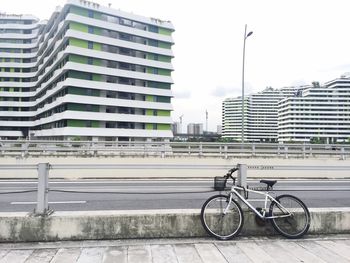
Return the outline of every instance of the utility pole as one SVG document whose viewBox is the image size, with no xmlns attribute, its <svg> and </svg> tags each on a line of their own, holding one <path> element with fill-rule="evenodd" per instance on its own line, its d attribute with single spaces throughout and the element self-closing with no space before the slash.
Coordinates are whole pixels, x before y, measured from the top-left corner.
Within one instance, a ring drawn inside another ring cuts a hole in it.
<svg viewBox="0 0 350 263">
<path fill-rule="evenodd" d="M 179 117 L 180 123 L 180 133 L 182 133 L 182 120 L 184 115 L 183 114 Z"/>
<path fill-rule="evenodd" d="M 246 39 L 254 33 L 251 30 L 248 34 L 247 31 L 247 25 L 245 25 L 244 37 L 243 50 L 243 55 L 242 72 L 242 125 L 241 138 L 241 142 L 244 143 L 244 76 L 245 70 L 244 72 L 245 62 L 245 47 Z"/>
<path fill-rule="evenodd" d="M 206 109 L 206 131 L 208 134 L 208 112 Z"/>
</svg>

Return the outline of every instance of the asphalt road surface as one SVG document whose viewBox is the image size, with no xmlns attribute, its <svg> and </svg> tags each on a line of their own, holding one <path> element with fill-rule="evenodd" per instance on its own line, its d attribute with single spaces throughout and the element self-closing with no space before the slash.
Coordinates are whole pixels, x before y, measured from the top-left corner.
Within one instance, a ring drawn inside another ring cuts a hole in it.
<svg viewBox="0 0 350 263">
<path fill-rule="evenodd" d="M 49 207 L 56 211 L 113 210 L 133 210 L 156 209 L 179 209 L 200 208 L 208 197 L 217 193 L 212 190 L 213 181 L 201 179 L 175 180 L 142 180 L 136 179 L 124 180 L 80 180 L 74 181 L 62 180 L 50 181 L 49 188 Z M 284 193 L 290 193 L 302 199 L 308 207 L 350 207 L 350 180 L 318 180 L 279 180 L 274 189 L 274 195 L 278 195 Z M 36 181 L 17 180 L 0 180 L 0 212 L 8 212 L 15 211 L 32 212 L 36 206 L 37 192 L 36 193 L 37 185 Z M 249 187 L 264 186 L 256 180 L 248 181 Z M 252 195 L 248 197 L 254 201 L 258 198 Z M 34 191 L 25 193 L 15 193 L 19 191 Z M 257 206 L 262 206 L 262 203 L 255 201 Z"/>
</svg>

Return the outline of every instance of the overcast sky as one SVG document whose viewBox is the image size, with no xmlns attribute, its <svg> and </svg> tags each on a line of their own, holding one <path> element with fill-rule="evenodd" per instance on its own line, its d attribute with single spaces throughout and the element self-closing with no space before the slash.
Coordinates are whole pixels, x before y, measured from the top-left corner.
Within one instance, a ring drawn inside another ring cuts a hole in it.
<svg viewBox="0 0 350 263">
<path fill-rule="evenodd" d="M 253 31 L 253 35 L 248 38 L 246 44 L 246 53 L 245 80 L 246 93 L 261 91 L 266 87 L 280 88 L 285 86 L 309 84 L 313 81 L 325 82 L 333 79 L 350 70 L 350 37 L 349 33 L 350 17 L 350 1 L 344 0 L 215 0 L 96 0 L 96 2 L 106 6 L 111 3 L 113 8 L 145 16 L 169 20 L 174 24 L 176 31 L 173 35 L 175 42 L 173 50 L 175 56 L 173 63 L 175 70 L 172 75 L 175 83 L 172 88 L 174 93 L 172 117 L 174 121 L 179 121 L 179 116 L 183 114 L 183 131 L 187 123 L 195 122 L 203 123 L 205 129 L 205 110 L 209 112 L 209 130 L 214 131 L 221 122 L 221 104 L 224 98 L 241 95 L 242 54 L 244 25 L 248 23 L 248 31 Z M 0 11 L 8 13 L 32 14 L 41 19 L 48 19 L 56 5 L 64 6 L 65 0 L 0 0 Z"/>
</svg>

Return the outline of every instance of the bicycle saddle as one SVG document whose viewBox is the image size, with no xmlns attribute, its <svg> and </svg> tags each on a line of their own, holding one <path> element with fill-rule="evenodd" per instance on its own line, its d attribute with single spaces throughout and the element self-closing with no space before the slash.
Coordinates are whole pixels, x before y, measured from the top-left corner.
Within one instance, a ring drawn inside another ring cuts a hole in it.
<svg viewBox="0 0 350 263">
<path fill-rule="evenodd" d="M 268 185 L 268 186 L 272 188 L 275 183 L 276 185 L 277 181 L 278 180 L 260 180 L 260 183 L 264 183 Z"/>
</svg>

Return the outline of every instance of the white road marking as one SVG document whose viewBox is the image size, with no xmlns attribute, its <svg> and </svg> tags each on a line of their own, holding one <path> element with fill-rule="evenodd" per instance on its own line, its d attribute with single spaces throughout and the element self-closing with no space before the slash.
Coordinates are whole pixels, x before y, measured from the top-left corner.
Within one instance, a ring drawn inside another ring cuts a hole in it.
<svg viewBox="0 0 350 263">
<path fill-rule="evenodd" d="M 87 202 L 88 201 L 57 201 L 53 202 L 47 202 L 50 204 L 83 204 Z M 33 204 L 37 204 L 37 202 L 12 202 L 9 204 L 14 205 L 20 205 Z"/>
</svg>

